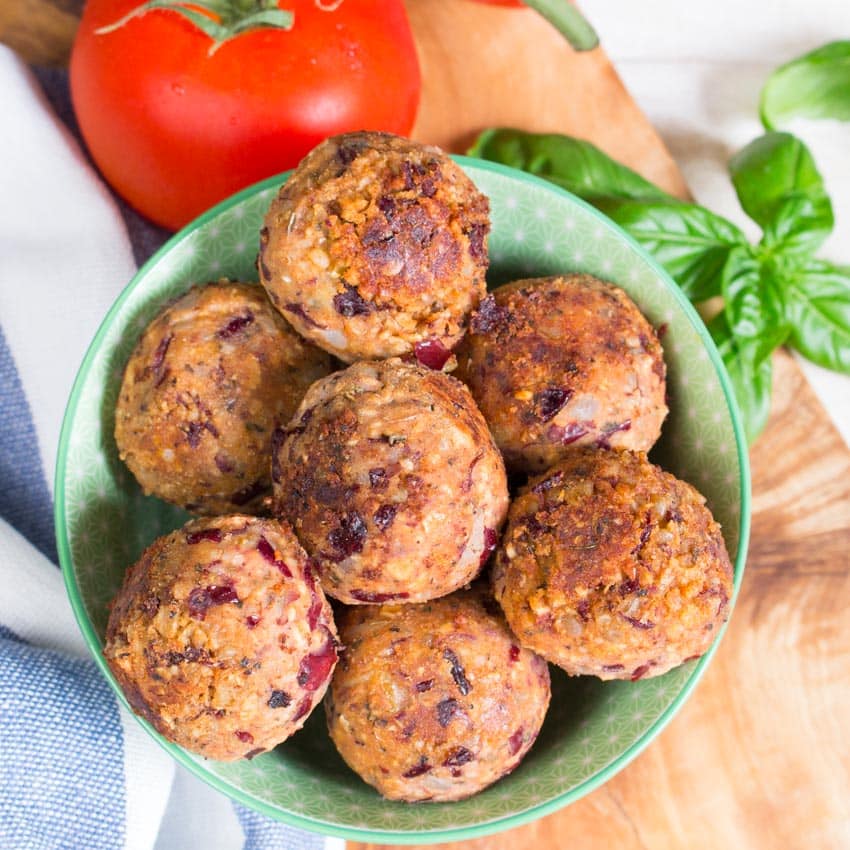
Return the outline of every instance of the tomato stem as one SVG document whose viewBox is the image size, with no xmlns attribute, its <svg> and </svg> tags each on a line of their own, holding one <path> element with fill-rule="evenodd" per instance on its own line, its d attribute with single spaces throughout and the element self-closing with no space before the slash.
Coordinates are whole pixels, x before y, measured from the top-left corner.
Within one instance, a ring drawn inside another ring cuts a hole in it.
<svg viewBox="0 0 850 850">
<path fill-rule="evenodd" d="M 226 42 L 244 33 L 266 28 L 291 30 L 294 20 L 292 12 L 278 8 L 277 0 L 193 0 L 189 3 L 178 0 L 147 0 L 115 22 L 95 30 L 95 35 L 105 35 L 122 27 L 135 18 L 157 9 L 171 11 L 180 14 L 213 40 L 207 54 L 212 55 Z M 215 17 L 207 15 L 197 9 L 201 8 Z"/>
<path fill-rule="evenodd" d="M 534 10 L 543 17 L 560 32 L 576 51 L 586 51 L 595 48 L 599 43 L 598 35 L 587 20 L 569 0 L 522 0 L 526 5 Z"/>
</svg>

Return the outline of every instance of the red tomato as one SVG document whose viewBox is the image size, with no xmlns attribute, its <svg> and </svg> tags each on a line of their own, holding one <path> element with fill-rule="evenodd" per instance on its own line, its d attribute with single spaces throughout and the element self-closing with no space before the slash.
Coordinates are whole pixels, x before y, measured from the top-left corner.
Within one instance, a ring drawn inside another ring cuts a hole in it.
<svg viewBox="0 0 850 850">
<path fill-rule="evenodd" d="M 94 32 L 123 17 L 139 5 L 140 0 L 88 0 L 74 45 L 70 69 L 71 94 L 82 133 L 93 158 L 110 184 L 135 208 L 158 223 L 175 229 L 238 189 L 295 165 L 309 150 L 328 135 L 351 130 L 366 129 L 408 134 L 415 118 L 421 86 L 416 50 L 402 0 L 347 0 L 329 5 L 326 0 L 280 0 L 280 7 L 295 13 L 292 30 L 266 29 L 240 34 L 209 55 L 212 40 L 178 12 L 159 9 L 148 11 L 105 35 Z"/>
</svg>

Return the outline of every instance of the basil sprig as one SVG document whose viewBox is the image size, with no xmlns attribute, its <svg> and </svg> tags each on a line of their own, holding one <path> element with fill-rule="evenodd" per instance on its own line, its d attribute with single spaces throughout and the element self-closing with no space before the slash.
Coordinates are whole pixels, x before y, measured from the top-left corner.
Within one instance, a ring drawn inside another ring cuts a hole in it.
<svg viewBox="0 0 850 850">
<path fill-rule="evenodd" d="M 756 139 L 733 157 L 729 163 L 730 174 L 742 208 L 764 231 L 762 243 L 766 250 L 776 250 L 786 259 L 806 259 L 816 251 L 833 229 L 834 222 L 831 202 L 826 193 L 823 182 L 810 153 L 801 140 L 787 133 L 771 132 Z"/>
<path fill-rule="evenodd" d="M 796 118 L 850 120 L 850 40 L 833 42 L 795 59 L 778 68 L 767 81 L 761 93 L 760 111 L 762 122 L 767 130 L 773 130 Z"/>
<path fill-rule="evenodd" d="M 707 324 L 729 373 L 751 443 L 764 427 L 769 410 L 771 387 L 771 352 L 785 343 L 822 366 L 850 374 L 850 269 L 834 266 L 813 256 L 833 229 L 833 208 L 812 156 L 801 140 L 787 133 L 770 132 L 752 141 L 729 162 L 731 179 L 743 209 L 763 231 L 760 241 L 752 246 L 737 225 L 699 205 L 679 201 L 587 142 L 557 134 L 533 134 L 511 129 L 490 129 L 480 135 L 469 154 L 524 169 L 571 191 L 607 214 L 652 253 L 695 304 L 722 295 L 724 308 Z"/>
</svg>

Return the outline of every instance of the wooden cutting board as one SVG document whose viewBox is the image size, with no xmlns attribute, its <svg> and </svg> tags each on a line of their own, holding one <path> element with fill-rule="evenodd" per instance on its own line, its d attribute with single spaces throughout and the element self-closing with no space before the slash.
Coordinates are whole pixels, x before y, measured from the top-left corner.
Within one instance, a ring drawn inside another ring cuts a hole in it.
<svg viewBox="0 0 850 850">
<path fill-rule="evenodd" d="M 742 590 L 724 640 L 696 692 L 659 738 L 623 772 L 584 799 L 532 824 L 486 838 L 441 847 L 468 850 L 562 850 L 777 850 L 850 848 L 850 614 L 844 611 L 850 601 L 850 453 L 791 357 L 783 352 L 775 356 L 774 405 L 768 428 L 751 451 L 754 490 L 752 540 Z M 426 85 L 414 136 L 462 152 L 480 128 L 495 125 L 564 132 L 588 139 L 671 192 L 684 197 L 688 188 L 659 137 L 629 95 L 602 50 L 576 55 L 549 26 L 530 11 L 487 7 L 467 0 L 408 0 Z M 349 844 L 349 850 L 361 850 L 369 845 Z"/>
<path fill-rule="evenodd" d="M 788 354 L 775 357 L 773 409 L 768 427 L 752 451 L 754 506 L 750 553 L 742 591 L 724 641 L 695 693 L 665 731 L 638 759 L 605 785 L 573 805 L 532 824 L 491 837 L 442 847 L 499 850 L 528 847 L 537 850 L 775 850 L 850 848 L 850 616 L 844 610 L 850 600 L 850 452 Z M 461 152 L 480 128 L 495 124 L 568 133 L 587 138 L 675 194 L 686 197 L 687 187 L 661 140 L 629 96 L 602 50 L 576 55 L 548 26 L 529 11 L 487 7 L 467 0 L 407 0 L 423 67 L 425 88 L 415 137 Z M 32 61 L 64 61 L 82 0 L 0 0 L 0 39 L 17 47 Z"/>
</svg>

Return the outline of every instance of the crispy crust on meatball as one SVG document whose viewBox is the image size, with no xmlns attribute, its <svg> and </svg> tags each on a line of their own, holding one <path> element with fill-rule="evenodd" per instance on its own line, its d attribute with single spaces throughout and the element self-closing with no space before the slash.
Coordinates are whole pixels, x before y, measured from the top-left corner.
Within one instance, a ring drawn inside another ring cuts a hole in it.
<svg viewBox="0 0 850 850">
<path fill-rule="evenodd" d="M 313 385 L 287 428 L 275 434 L 272 468 L 275 510 L 292 524 L 304 547 L 316 561 L 325 592 L 348 604 L 377 603 L 392 600 L 417 602 L 445 595 L 474 579 L 493 550 L 509 504 L 503 461 L 466 387 L 448 375 L 397 359 L 360 362 Z"/>
<path fill-rule="evenodd" d="M 518 645 L 490 595 L 478 588 L 414 606 L 385 605 L 347 610 L 341 622 L 341 633 L 347 649 L 336 672 L 325 704 L 331 738 L 350 767 L 388 799 L 410 801 L 452 801 L 475 794 L 515 768 L 530 749 L 542 725 L 551 695 L 548 668 L 540 657 Z"/>
<path fill-rule="evenodd" d="M 470 315 L 484 294 L 490 205 L 460 168 L 440 150 L 384 133 L 360 132 L 329 138 L 304 159 L 272 203 L 261 232 L 259 266 L 260 278 L 276 306 L 299 333 L 346 362 L 402 355 L 424 345 L 450 351 L 464 333 Z"/>
<path fill-rule="evenodd" d="M 199 514 L 259 511 L 270 489 L 269 457 L 272 432 L 277 424 L 288 421 L 310 384 L 330 371 L 330 356 L 299 338 L 273 308 L 259 285 L 223 282 L 194 288 L 168 306 L 148 325 L 126 366 L 115 411 L 115 437 L 121 457 L 145 491 Z"/>
<path fill-rule="evenodd" d="M 643 453 L 581 449 L 526 485 L 513 503 L 493 572 L 494 593 L 519 641 L 572 675 L 586 674 L 605 679 L 636 679 L 658 675 L 707 651 L 728 613 L 733 590 L 733 572 L 720 530 L 700 494 L 693 487 L 650 463 Z"/>
<path fill-rule="evenodd" d="M 658 438 L 667 410 L 665 399 L 665 366 L 657 334 L 626 294 L 619 288 L 584 274 L 517 281 L 499 288 L 484 299 L 472 319 L 470 332 L 458 349 L 458 377 L 469 386 L 511 470 L 536 473 L 546 469 L 575 448 L 584 445 L 648 451 Z"/>
<path fill-rule="evenodd" d="M 300 728 L 325 692 L 337 659 L 337 641 L 331 608 L 309 568 L 308 559 L 288 525 L 237 514 L 231 517 L 197 520 L 155 541 L 128 572 L 109 614 L 104 655 L 132 708 L 169 740 L 205 757 L 227 761 L 253 756 L 275 747 Z"/>
</svg>

